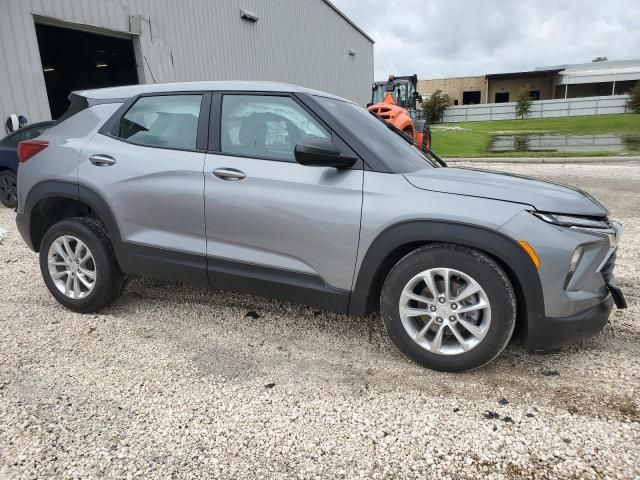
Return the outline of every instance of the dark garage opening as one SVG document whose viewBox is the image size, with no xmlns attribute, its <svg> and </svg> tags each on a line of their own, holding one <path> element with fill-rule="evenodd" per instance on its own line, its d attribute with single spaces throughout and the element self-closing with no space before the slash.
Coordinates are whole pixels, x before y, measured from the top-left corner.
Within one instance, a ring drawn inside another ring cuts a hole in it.
<svg viewBox="0 0 640 480">
<path fill-rule="evenodd" d="M 471 105 L 480 104 L 481 102 L 481 92 L 479 91 L 464 91 L 463 94 L 463 105 Z"/>
<path fill-rule="evenodd" d="M 137 70 L 132 39 L 127 39 L 36 23 L 36 31 L 52 118 L 56 119 L 64 113 L 68 106 L 68 97 L 71 91 L 132 84 L 138 84 Z"/>
</svg>

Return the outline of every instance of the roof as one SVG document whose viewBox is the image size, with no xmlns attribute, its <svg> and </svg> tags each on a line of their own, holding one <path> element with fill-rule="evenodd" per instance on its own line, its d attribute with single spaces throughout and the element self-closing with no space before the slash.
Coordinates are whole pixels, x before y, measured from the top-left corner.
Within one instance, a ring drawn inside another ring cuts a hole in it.
<svg viewBox="0 0 640 480">
<path fill-rule="evenodd" d="M 570 70 L 596 70 L 612 68 L 639 67 L 640 65 L 640 59 L 632 59 L 630 60 L 618 60 L 573 64 L 569 64 L 546 67 L 537 67 L 536 70 L 547 70 L 551 69 Z"/>
<path fill-rule="evenodd" d="M 542 77 L 547 76 L 551 74 L 555 74 L 563 70 L 561 69 L 548 69 L 544 70 L 536 70 L 520 72 L 505 73 L 493 74 L 487 74 L 485 79 L 494 80 L 504 79 L 521 78 Z"/>
<path fill-rule="evenodd" d="M 601 68 L 585 70 L 577 69 L 576 70 L 570 69 L 565 70 L 559 73 L 560 79 L 558 84 L 562 85 L 569 84 L 578 84 L 597 83 L 619 81 L 627 81 L 640 80 L 640 63 L 637 67 L 609 68 Z"/>
<path fill-rule="evenodd" d="M 133 85 L 87 90 L 72 92 L 88 98 L 100 100 L 105 99 L 125 99 L 137 95 L 149 93 L 202 91 L 234 91 L 267 92 L 308 93 L 313 95 L 348 101 L 340 97 L 324 92 L 286 83 L 259 81 L 200 81 L 196 82 L 189 82 Z"/>
<path fill-rule="evenodd" d="M 373 44 L 376 42 L 363 30 L 330 1 L 328 0 L 322 0 L 339 15 L 353 27 Z"/>
</svg>

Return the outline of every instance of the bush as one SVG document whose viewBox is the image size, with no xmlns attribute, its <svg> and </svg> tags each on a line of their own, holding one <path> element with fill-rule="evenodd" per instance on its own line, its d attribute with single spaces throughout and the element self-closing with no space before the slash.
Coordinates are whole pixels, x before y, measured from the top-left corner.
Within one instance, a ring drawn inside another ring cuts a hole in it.
<svg viewBox="0 0 640 480">
<path fill-rule="evenodd" d="M 423 102 L 421 106 L 424 112 L 427 124 L 431 124 L 438 123 L 442 120 L 445 109 L 449 106 L 449 96 L 440 90 L 437 90 L 431 94 L 427 100 Z"/>
<path fill-rule="evenodd" d="M 638 81 L 629 93 L 630 97 L 627 101 L 626 105 L 628 110 L 634 113 L 640 113 L 640 81 Z"/>
<path fill-rule="evenodd" d="M 531 86 L 527 84 L 520 88 L 516 100 L 516 117 L 519 117 L 523 119 L 530 113 L 532 106 L 532 101 L 530 96 Z"/>
</svg>

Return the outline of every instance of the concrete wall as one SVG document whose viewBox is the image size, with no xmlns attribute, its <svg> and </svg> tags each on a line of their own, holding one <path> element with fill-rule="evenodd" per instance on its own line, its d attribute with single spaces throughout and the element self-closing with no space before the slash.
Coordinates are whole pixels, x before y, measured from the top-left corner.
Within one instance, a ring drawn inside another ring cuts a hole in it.
<svg viewBox="0 0 640 480">
<path fill-rule="evenodd" d="M 335 93 L 364 105 L 369 101 L 373 76 L 373 43 L 349 23 L 329 3 L 320 0 L 0 0 L 0 118 L 3 122 L 10 113 L 24 114 L 32 122 L 49 119 L 50 113 L 35 31 L 34 16 L 59 21 L 76 23 L 83 28 L 90 24 L 96 33 L 112 33 L 134 37 L 140 83 L 206 80 L 264 80 L 283 81 Z M 130 20 L 135 14 L 143 17 L 141 35 L 131 35 Z M 257 23 L 249 23 L 240 19 L 240 8 L 248 9 L 261 17 Z M 350 49 L 358 53 L 354 56 L 349 55 Z"/>
<path fill-rule="evenodd" d="M 532 110 L 528 118 L 544 118 L 589 115 L 614 114 L 626 113 L 625 104 L 629 97 L 625 95 L 612 96 L 570 99 L 543 100 L 532 102 Z M 472 121 L 503 120 L 509 120 L 516 119 L 516 101 L 508 103 L 451 107 L 444 111 L 443 123 L 450 123 Z"/>
<path fill-rule="evenodd" d="M 486 103 L 486 84 L 484 76 L 474 76 L 472 77 L 461 77 L 441 79 L 419 80 L 417 88 L 425 99 L 438 89 L 449 95 L 450 105 L 454 105 L 456 99 L 461 106 L 463 103 L 463 92 L 468 91 L 481 91 L 481 103 Z"/>
<path fill-rule="evenodd" d="M 520 89 L 525 85 L 528 84 L 532 87 L 531 90 L 540 90 L 540 100 L 554 99 L 555 84 L 553 76 L 547 77 L 539 77 L 508 79 L 498 79 L 494 80 L 490 79 L 488 82 L 488 103 L 495 103 L 495 94 L 499 92 L 509 92 L 509 101 L 515 101 Z"/>
</svg>

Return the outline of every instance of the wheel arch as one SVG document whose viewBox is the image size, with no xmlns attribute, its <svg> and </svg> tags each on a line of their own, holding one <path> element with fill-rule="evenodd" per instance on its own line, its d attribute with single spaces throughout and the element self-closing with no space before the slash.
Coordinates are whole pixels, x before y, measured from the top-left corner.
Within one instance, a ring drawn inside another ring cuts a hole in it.
<svg viewBox="0 0 640 480">
<path fill-rule="evenodd" d="M 527 324 L 539 316 L 544 316 L 544 304 L 542 288 L 537 270 L 529 257 L 514 240 L 498 232 L 481 226 L 452 222 L 429 220 L 418 220 L 399 223 L 389 227 L 379 234 L 368 249 L 358 272 L 349 305 L 349 315 L 364 316 L 377 309 L 382 286 L 390 270 L 402 257 L 421 246 L 432 243 L 448 243 L 475 249 L 485 254 L 497 262 L 506 272 L 515 291 L 518 308 L 518 317 L 515 334 L 526 334 Z"/>
<path fill-rule="evenodd" d="M 28 229 L 26 241 L 34 251 L 38 251 L 42 238 L 49 227 L 60 220 L 80 216 L 92 217 L 101 220 L 110 235 L 114 248 L 119 246 L 121 237 L 116 221 L 106 201 L 95 191 L 87 187 L 70 182 L 55 180 L 47 180 L 39 183 L 32 187 L 27 196 L 24 208 Z"/>
</svg>

